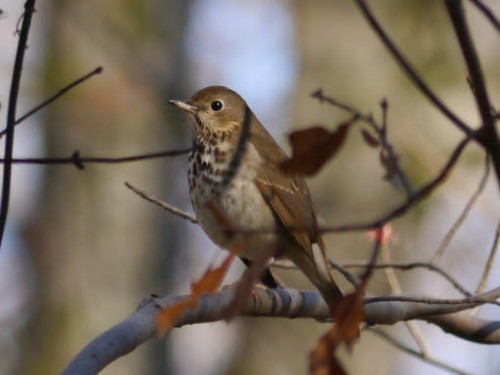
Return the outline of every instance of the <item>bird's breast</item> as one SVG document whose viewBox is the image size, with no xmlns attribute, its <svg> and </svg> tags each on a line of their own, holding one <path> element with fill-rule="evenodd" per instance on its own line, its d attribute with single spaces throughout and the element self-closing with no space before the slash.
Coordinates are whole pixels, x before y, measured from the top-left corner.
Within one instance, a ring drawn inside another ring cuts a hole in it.
<svg viewBox="0 0 500 375">
<path fill-rule="evenodd" d="M 191 202 L 199 223 L 207 234 L 216 244 L 229 250 L 236 245 L 250 260 L 256 258 L 261 251 L 267 251 L 276 242 L 276 220 L 273 213 L 255 183 L 255 177 L 260 166 L 263 161 L 254 146 L 249 143 L 239 161 L 238 165 L 234 166 L 235 146 L 228 144 L 213 146 L 195 147 L 189 159 L 189 181 Z M 228 229 L 240 231 L 239 235 L 228 237 Z"/>
</svg>

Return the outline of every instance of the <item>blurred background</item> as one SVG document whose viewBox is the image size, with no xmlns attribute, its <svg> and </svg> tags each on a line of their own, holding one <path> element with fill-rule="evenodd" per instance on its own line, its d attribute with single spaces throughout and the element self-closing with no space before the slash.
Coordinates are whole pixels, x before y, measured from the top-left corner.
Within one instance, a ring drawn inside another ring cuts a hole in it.
<svg viewBox="0 0 500 375">
<path fill-rule="evenodd" d="M 101 65 L 105 72 L 76 88 L 16 129 L 15 157 L 69 156 L 77 149 L 84 156 L 124 156 L 189 146 L 188 121 L 165 103 L 170 98 L 185 98 L 206 85 L 223 84 L 238 91 L 287 152 L 286 135 L 293 129 L 319 124 L 333 130 L 347 115 L 309 97 L 317 89 L 380 119 L 380 101 L 385 97 L 389 104 L 389 135 L 414 186 L 421 186 L 439 171 L 461 136 L 410 84 L 366 24 L 351 1 L 176 0 L 68 1 L 37 1 L 22 84 L 19 116 L 75 79 Z M 190 212 L 186 173 L 187 156 L 116 165 L 88 165 L 83 172 L 71 166 L 15 166 L 8 230 L 0 256 L 0 374 L 57 374 L 88 341 L 131 314 L 142 299 L 150 294 L 187 293 L 191 279 L 197 278 L 219 254 L 200 229 L 137 197 L 123 185 L 126 181 Z M 214 323 L 176 329 L 164 340 L 152 340 L 105 369 L 103 374 L 306 374 L 309 351 L 327 326 L 303 320 L 241 318 L 231 324 Z M 440 1 L 373 1 L 376 15 L 431 86 L 455 112 L 474 125 L 479 121 L 466 79 L 466 71 L 446 13 Z M 342 152 L 309 182 L 319 216 L 328 225 L 359 222 L 375 218 L 404 199 L 404 194 L 387 183 L 375 149 L 368 148 L 357 132 L 352 132 Z M 389 245 L 392 258 L 398 261 L 429 261 L 478 185 L 484 170 L 484 156 L 477 146 L 469 146 L 455 171 L 440 190 L 393 225 L 398 239 Z M 484 190 L 439 263 L 471 290 L 475 290 L 491 246 L 500 211 L 497 186 L 492 172 Z M 441 374 L 445 372 L 393 348 L 365 331 L 351 353 L 340 353 L 351 374 Z M 430 354 L 471 374 L 500 374 L 500 348 L 473 344 L 442 333 L 439 328 L 418 323 Z M 0 5 L 0 125 L 4 126 L 12 67 L 18 38 L 14 35 L 24 2 L 5 0 Z M 500 51 L 497 33 L 478 11 L 465 3 L 493 102 L 498 107 L 500 96 Z M 367 260 L 372 245 L 363 233 L 327 235 L 330 254 L 340 262 Z M 423 270 L 397 274 L 405 291 L 445 298 L 459 296 L 440 278 Z M 386 330 L 415 349 L 419 349 L 403 323 Z M 290 286 L 309 287 L 295 271 L 277 271 Z M 390 293 L 382 272 L 371 283 L 372 293 Z M 481 317 L 498 319 L 498 309 L 484 308 L 479 313 Z M 490 288 L 499 284 L 500 272 L 496 265 L 488 284 Z M 237 280 L 244 268 L 235 264 L 229 282 Z M 500 2 L 484 0 L 499 16 Z"/>
</svg>

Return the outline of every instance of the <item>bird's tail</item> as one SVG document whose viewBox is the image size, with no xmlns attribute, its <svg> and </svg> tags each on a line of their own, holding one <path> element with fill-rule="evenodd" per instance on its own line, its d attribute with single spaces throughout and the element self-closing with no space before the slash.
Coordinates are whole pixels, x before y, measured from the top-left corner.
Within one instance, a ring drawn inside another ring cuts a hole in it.
<svg viewBox="0 0 500 375">
<path fill-rule="evenodd" d="M 338 304 L 339 300 L 343 297 L 343 293 L 333 279 L 331 274 L 328 269 L 328 263 L 323 242 L 320 238 L 317 244 L 313 244 L 311 251 L 308 252 L 298 246 L 293 251 L 287 252 L 290 259 L 305 275 L 319 291 L 333 314 Z"/>
</svg>

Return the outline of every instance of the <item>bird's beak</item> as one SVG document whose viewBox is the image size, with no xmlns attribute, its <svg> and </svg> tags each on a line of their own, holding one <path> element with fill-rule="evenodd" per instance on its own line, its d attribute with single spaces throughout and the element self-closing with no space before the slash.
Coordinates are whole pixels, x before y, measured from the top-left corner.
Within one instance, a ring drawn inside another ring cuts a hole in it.
<svg viewBox="0 0 500 375">
<path fill-rule="evenodd" d="M 181 101 L 177 100 L 168 100 L 168 103 L 184 111 L 195 115 L 198 110 L 199 109 L 195 106 L 186 102 Z"/>
</svg>

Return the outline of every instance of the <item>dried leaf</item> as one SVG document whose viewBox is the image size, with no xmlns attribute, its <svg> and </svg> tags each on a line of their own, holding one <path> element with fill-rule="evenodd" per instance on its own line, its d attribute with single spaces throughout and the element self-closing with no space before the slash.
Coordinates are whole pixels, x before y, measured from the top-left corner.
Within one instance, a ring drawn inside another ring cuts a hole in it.
<svg viewBox="0 0 500 375">
<path fill-rule="evenodd" d="M 366 283 L 364 280 L 359 287 L 352 293 L 343 297 L 340 301 L 335 312 L 335 322 L 327 333 L 321 337 L 316 346 L 311 353 L 310 358 L 310 372 L 314 375 L 321 375 L 325 374 L 332 375 L 347 375 L 347 373 L 338 359 L 335 352 L 340 345 L 345 344 L 350 350 L 355 340 L 359 337 L 360 331 L 360 325 L 364 319 L 364 311 L 363 311 Z"/>
<path fill-rule="evenodd" d="M 186 311 L 195 306 L 197 302 L 197 299 L 190 295 L 187 299 L 180 301 L 161 310 L 156 316 L 156 324 L 157 336 L 160 337 L 164 336 L 174 325 L 179 317 Z"/>
<path fill-rule="evenodd" d="M 233 261 L 235 256 L 233 254 L 229 254 L 219 266 L 215 268 L 209 267 L 202 277 L 197 281 L 192 282 L 191 284 L 192 296 L 199 297 L 204 294 L 209 294 L 214 293 L 218 291 L 224 279 L 229 268 Z"/>
<path fill-rule="evenodd" d="M 348 131 L 352 122 L 343 124 L 333 133 L 321 127 L 314 127 L 307 129 L 293 132 L 289 137 L 290 142 L 292 146 L 292 158 L 282 163 L 281 167 L 284 173 L 311 176 L 318 172 L 325 163 L 337 153 L 347 137 Z"/>
<path fill-rule="evenodd" d="M 209 267 L 199 280 L 191 283 L 191 295 L 186 298 L 163 309 L 156 315 L 156 321 L 157 335 L 162 336 L 171 329 L 182 314 L 193 307 L 197 304 L 202 295 L 214 293 L 218 291 L 235 256 L 231 254 L 232 255 L 227 256 L 220 266 L 214 268 Z"/>
<path fill-rule="evenodd" d="M 376 137 L 371 133 L 365 129 L 361 129 L 361 133 L 364 140 L 367 145 L 375 148 L 380 146 L 380 143 Z"/>
<path fill-rule="evenodd" d="M 338 327 L 340 343 L 344 343 L 350 350 L 353 343 L 359 336 L 360 330 L 360 325 L 364 320 L 364 309 L 363 311 L 365 288 L 366 283 L 362 283 L 353 293 L 346 295 L 339 303 L 335 315 L 335 327 Z"/>
</svg>

